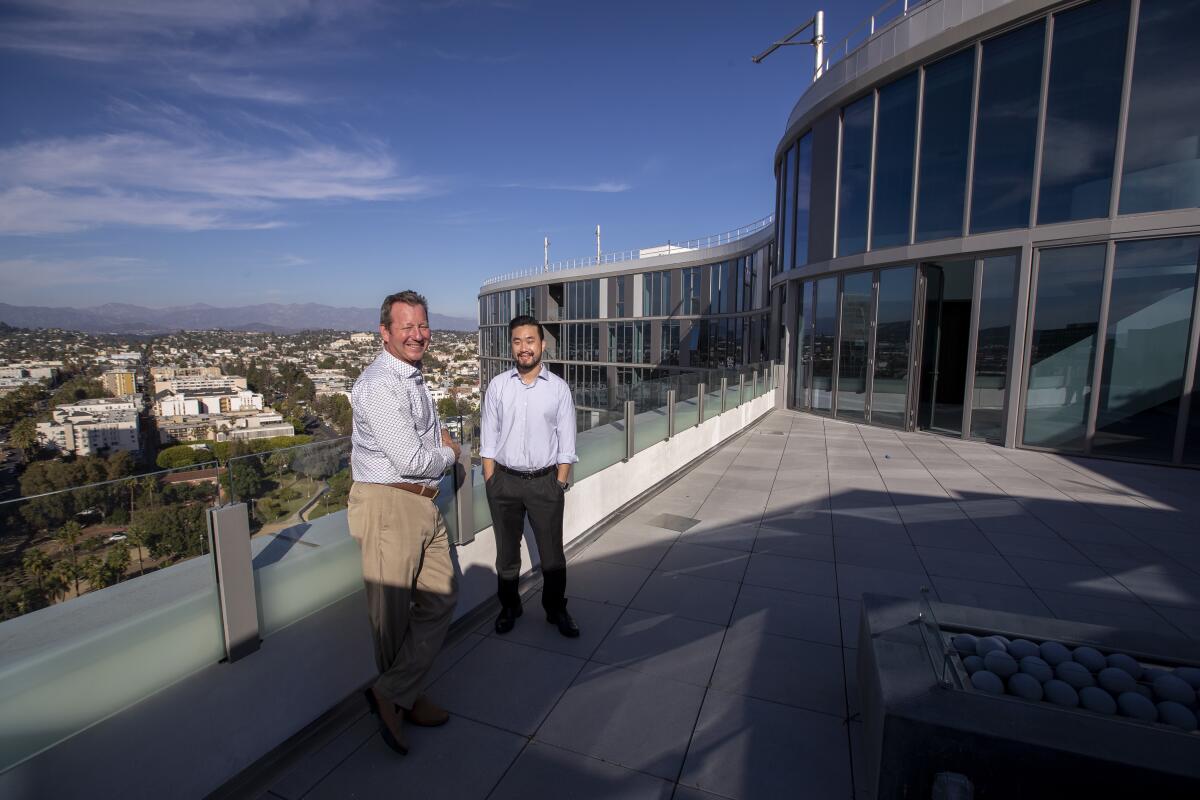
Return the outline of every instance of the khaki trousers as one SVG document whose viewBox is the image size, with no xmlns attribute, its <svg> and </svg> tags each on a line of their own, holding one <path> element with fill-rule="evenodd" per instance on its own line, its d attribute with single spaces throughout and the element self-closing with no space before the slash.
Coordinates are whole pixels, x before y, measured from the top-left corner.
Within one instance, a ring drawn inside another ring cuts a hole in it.
<svg viewBox="0 0 1200 800">
<path fill-rule="evenodd" d="M 450 625 L 456 601 L 457 585 L 444 520 L 431 499 L 385 485 L 355 482 L 348 499 L 348 522 L 351 535 L 360 543 L 367 603 L 374 637 L 376 660 L 380 675 L 375 686 L 380 695 L 409 710 L 420 692 L 420 685 L 441 648 Z"/>
</svg>

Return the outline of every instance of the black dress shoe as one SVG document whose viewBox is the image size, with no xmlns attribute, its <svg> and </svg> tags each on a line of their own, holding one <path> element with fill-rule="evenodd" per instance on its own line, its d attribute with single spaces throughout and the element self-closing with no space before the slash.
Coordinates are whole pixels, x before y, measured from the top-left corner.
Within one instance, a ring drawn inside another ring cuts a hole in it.
<svg viewBox="0 0 1200 800">
<path fill-rule="evenodd" d="M 516 619 L 522 615 L 523 611 L 521 607 L 511 608 L 506 607 L 501 609 L 500 613 L 495 622 L 495 630 L 497 634 L 505 634 L 511 631 L 515 624 Z"/>
<path fill-rule="evenodd" d="M 576 638 L 580 636 L 580 629 L 575 621 L 565 609 L 553 612 L 547 612 L 547 622 L 556 625 L 560 633 L 564 636 L 570 638 Z"/>
</svg>

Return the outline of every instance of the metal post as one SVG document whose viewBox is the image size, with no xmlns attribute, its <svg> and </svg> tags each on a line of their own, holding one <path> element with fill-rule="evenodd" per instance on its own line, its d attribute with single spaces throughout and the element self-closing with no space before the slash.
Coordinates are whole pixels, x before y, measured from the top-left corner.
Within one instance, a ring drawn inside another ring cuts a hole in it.
<svg viewBox="0 0 1200 800">
<path fill-rule="evenodd" d="M 676 389 L 669 389 L 666 398 L 667 405 L 668 427 L 668 439 L 675 435 L 675 424 L 676 416 L 675 412 L 676 400 Z"/>
<path fill-rule="evenodd" d="M 707 385 L 703 382 L 697 383 L 697 426 L 701 425 L 704 421 L 704 416 L 706 397 Z"/>
<path fill-rule="evenodd" d="M 218 592 L 227 661 L 234 662 L 256 651 L 260 646 L 257 603 L 254 582 L 253 565 L 249 540 L 249 523 L 248 508 L 244 502 L 209 509 L 206 516 Z"/>
<path fill-rule="evenodd" d="M 760 374 L 758 369 L 753 370 L 752 397 L 757 397 L 759 392 L 759 380 Z M 764 389 L 763 393 L 765 393 L 765 385 Z"/>
<path fill-rule="evenodd" d="M 626 440 L 626 453 L 624 461 L 631 459 L 635 453 L 634 419 L 636 411 L 635 403 L 631 400 L 625 400 L 624 417 Z"/>
<path fill-rule="evenodd" d="M 455 466 L 455 501 L 458 523 L 458 535 L 454 544 L 461 546 L 473 542 L 475 535 L 474 512 L 473 475 L 470 448 L 467 438 L 463 435 L 462 440 L 463 444 L 460 456 Z"/>
<path fill-rule="evenodd" d="M 727 409 L 728 377 L 724 375 L 721 379 L 720 388 L 720 405 L 721 413 L 724 413 Z"/>
<path fill-rule="evenodd" d="M 742 405 L 745 401 L 745 373 L 739 373 L 739 396 L 737 405 Z"/>
<path fill-rule="evenodd" d="M 815 15 L 814 20 L 814 36 L 813 43 L 815 46 L 815 64 L 814 81 L 823 74 L 824 56 L 824 45 L 825 41 L 824 32 L 824 11 L 818 10 Z"/>
</svg>

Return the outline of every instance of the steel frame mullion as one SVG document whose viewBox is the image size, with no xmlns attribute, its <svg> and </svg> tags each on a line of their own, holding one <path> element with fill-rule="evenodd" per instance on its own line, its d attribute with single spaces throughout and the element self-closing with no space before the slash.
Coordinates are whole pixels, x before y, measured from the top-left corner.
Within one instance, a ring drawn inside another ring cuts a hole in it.
<svg viewBox="0 0 1200 800">
<path fill-rule="evenodd" d="M 841 343 L 843 323 L 844 284 L 844 275 L 840 274 L 836 278 L 835 302 L 836 306 L 834 345 L 831 374 L 831 393 L 829 415 L 836 419 L 840 368 Z"/>
<path fill-rule="evenodd" d="M 979 102 L 981 79 L 983 49 L 982 42 L 975 42 L 974 53 L 972 96 L 970 111 L 971 115 L 967 157 L 967 170 L 965 178 L 964 205 L 960 230 L 963 237 L 969 235 L 972 213 L 975 152 L 977 137 Z"/>
<path fill-rule="evenodd" d="M 1110 241 L 1106 245 L 1100 311 L 1098 319 L 1092 381 L 1092 389 L 1089 402 L 1084 448 L 1084 454 L 1088 455 L 1092 454 L 1100 396 L 1102 389 L 1103 371 L 1107 340 L 1107 328 L 1111 297 L 1111 287 L 1115 258 L 1115 242 Z"/>
<path fill-rule="evenodd" d="M 961 438 L 965 440 L 970 439 L 971 426 L 973 410 L 973 397 L 978 339 L 978 331 L 981 308 L 981 294 L 983 282 L 984 258 L 975 258 L 973 272 L 972 305 L 971 311 L 963 405 Z"/>
<path fill-rule="evenodd" d="M 1055 15 L 1049 15 L 1046 20 L 1045 37 L 1043 55 L 1043 70 L 1040 91 L 1038 125 L 1036 136 L 1034 169 L 1032 179 L 1029 226 L 1032 230 L 1036 226 L 1040 196 L 1040 181 L 1043 162 L 1043 154 L 1048 102 L 1048 94 L 1051 65 L 1053 34 Z"/>
<path fill-rule="evenodd" d="M 1109 218 L 1119 216 L 1119 206 L 1129 114 L 1137 30 L 1140 12 L 1140 0 L 1131 0 L 1129 24 L 1126 46 L 1121 99 L 1113 166 L 1113 175 L 1110 189 Z"/>
<path fill-rule="evenodd" d="M 1185 453 L 1187 431 L 1191 412 L 1191 405 L 1196 405 L 1196 413 L 1200 416 L 1200 396 L 1193 399 L 1192 394 L 1196 391 L 1195 379 L 1200 341 L 1200 269 L 1198 269 L 1194 289 L 1191 328 L 1185 365 L 1173 452 L 1172 463 L 1182 464 Z"/>
<path fill-rule="evenodd" d="M 912 188 L 910 197 L 909 234 L 906 244 L 912 244 L 915 240 L 918 199 L 920 187 L 920 155 L 923 133 L 923 119 L 925 96 L 925 85 L 926 67 L 920 66 L 918 73 L 918 88 L 916 118 L 916 133 L 914 137 L 913 167 Z"/>
<path fill-rule="evenodd" d="M 877 87 L 873 92 L 873 114 L 871 144 L 868 189 L 868 202 L 865 243 L 865 251 L 870 252 L 873 248 L 873 216 L 875 192 L 878 132 L 880 100 L 880 93 Z"/>
<path fill-rule="evenodd" d="M 1039 283 L 1041 249 L 1034 249 L 1031 256 L 1028 288 L 1026 294 L 1026 311 L 1022 362 L 1020 368 L 1020 382 L 1015 413 L 1015 429 L 1012 433 L 1015 447 L 1023 447 L 1025 416 L 1028 394 L 1028 385 L 1032 368 L 1032 339 L 1035 328 L 1036 302 L 1036 293 Z"/>
</svg>

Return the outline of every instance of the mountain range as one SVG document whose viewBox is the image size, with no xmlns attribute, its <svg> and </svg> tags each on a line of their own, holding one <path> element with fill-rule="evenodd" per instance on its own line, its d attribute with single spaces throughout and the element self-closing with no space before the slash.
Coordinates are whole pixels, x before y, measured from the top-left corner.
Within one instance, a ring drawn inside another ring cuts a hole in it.
<svg viewBox="0 0 1200 800">
<path fill-rule="evenodd" d="M 93 333 L 129 334 L 152 334 L 188 330 L 219 330 L 284 333 L 308 330 L 376 331 L 378 327 L 378 308 L 342 308 L 319 304 L 263 304 L 235 307 L 219 307 L 203 304 L 157 308 L 115 303 L 84 308 L 21 306 L 0 303 L 0 322 L 19 328 L 56 328 Z M 429 323 L 434 330 L 474 331 L 478 327 L 475 320 L 432 313 Z"/>
</svg>

